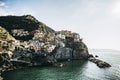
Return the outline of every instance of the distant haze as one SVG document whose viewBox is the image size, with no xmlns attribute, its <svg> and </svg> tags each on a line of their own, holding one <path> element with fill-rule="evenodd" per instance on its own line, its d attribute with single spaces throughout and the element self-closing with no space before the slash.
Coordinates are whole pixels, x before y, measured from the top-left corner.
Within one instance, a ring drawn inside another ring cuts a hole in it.
<svg viewBox="0 0 120 80">
<path fill-rule="evenodd" d="M 40 21 L 44 23 L 52 28 L 56 30 L 71 30 L 71 31 L 79 33 L 83 39 L 84 43 L 85 42 L 89 48 L 102 49 L 111 49 L 120 50 L 120 35 L 119 37 L 120 31 L 120 0 L 0 0 L 0 15 L 21 15 L 30 14 L 34 16 Z"/>
</svg>

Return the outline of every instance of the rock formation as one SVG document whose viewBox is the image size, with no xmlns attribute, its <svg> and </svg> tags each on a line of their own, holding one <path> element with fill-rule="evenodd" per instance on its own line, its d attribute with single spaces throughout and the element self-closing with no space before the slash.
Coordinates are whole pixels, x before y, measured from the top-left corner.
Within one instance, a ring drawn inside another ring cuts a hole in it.
<svg viewBox="0 0 120 80">
<path fill-rule="evenodd" d="M 0 72 L 7 71 L 5 70 L 10 70 L 22 68 L 30 66 L 51 65 L 52 65 L 60 61 L 64 61 L 79 60 L 88 60 L 95 62 L 92 58 L 91 60 L 88 50 L 88 49 L 84 42 L 82 40 L 79 34 L 70 31 L 64 30 L 60 31 L 56 31 L 52 29 L 44 24 L 40 22 L 32 16 L 30 15 L 25 15 L 23 16 L 1 16 L 0 19 L 0 60 Z M 101 61 L 98 61 L 98 66 L 104 66 L 103 63 L 99 63 Z M 107 66 L 105 65 L 105 67 L 109 67 Z"/>
<path fill-rule="evenodd" d="M 98 67 L 103 68 L 107 67 L 111 67 L 111 65 L 104 61 L 97 59 L 94 57 L 90 57 L 89 60 L 90 61 L 96 64 Z"/>
</svg>

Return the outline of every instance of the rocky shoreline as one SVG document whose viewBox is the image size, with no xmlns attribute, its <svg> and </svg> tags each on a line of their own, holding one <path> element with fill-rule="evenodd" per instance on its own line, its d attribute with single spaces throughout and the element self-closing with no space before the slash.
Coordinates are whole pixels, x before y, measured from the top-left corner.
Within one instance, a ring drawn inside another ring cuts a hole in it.
<svg viewBox="0 0 120 80">
<path fill-rule="evenodd" d="M 12 70 L 28 67 L 33 66 L 37 66 L 48 65 L 59 66 L 61 67 L 65 64 L 57 64 L 58 62 L 63 61 L 82 60 L 86 60 L 93 61 L 91 62 L 98 64 L 96 65 L 102 68 L 106 67 L 110 67 L 111 66 L 107 63 L 95 58 L 89 54 L 87 46 L 86 46 L 81 37 L 78 33 L 73 32 L 65 30 L 57 31 L 55 31 L 49 27 L 35 19 L 33 16 L 29 15 L 24 15 L 26 16 L 6 16 L 0 17 L 1 22 L 0 23 L 0 46 L 0 76 L 2 72 Z M 26 28 L 27 25 L 30 28 Z M 0 79 L 1 80 L 3 80 L 1 76 Z M 14 20 L 12 21 L 12 23 L 10 19 Z"/>
<path fill-rule="evenodd" d="M 61 63 L 62 64 L 57 64 L 57 62 L 64 61 L 80 60 L 88 60 L 94 63 L 99 67 L 102 68 L 111 67 L 111 65 L 106 62 L 105 62 L 101 60 L 97 59 L 89 54 L 90 53 L 85 53 L 79 52 L 77 52 L 81 54 L 77 54 L 76 51 L 72 51 L 72 49 L 70 48 L 62 47 L 58 47 L 60 48 L 56 48 L 53 52 L 54 53 L 48 54 L 47 52 L 35 53 L 34 52 L 32 53 L 31 54 L 33 54 L 28 56 L 27 54 L 30 54 L 30 52 L 30 51 L 25 50 L 21 53 L 23 53 L 23 55 L 20 55 L 19 58 L 10 58 L 10 57 L 7 53 L 3 53 L 5 54 L 0 56 L 1 61 L 2 65 L 1 63 L 2 68 L 1 66 L 0 70 L 0 74 L 1 73 L 5 71 L 13 70 L 17 69 L 26 68 L 31 66 L 35 66 L 50 65 L 62 67 L 65 65 Z M 3 80 L 2 76 L 0 80 Z M 77 56 L 80 55 L 79 57 Z M 16 51 L 15 53 L 17 53 Z M 73 52 L 75 53 L 72 53 Z M 75 55 L 72 55 L 73 54 Z"/>
<path fill-rule="evenodd" d="M 112 66 L 108 63 L 99 59 L 97 59 L 93 56 L 92 56 L 88 58 L 88 60 L 94 63 L 99 67 L 102 68 L 110 67 Z"/>
</svg>

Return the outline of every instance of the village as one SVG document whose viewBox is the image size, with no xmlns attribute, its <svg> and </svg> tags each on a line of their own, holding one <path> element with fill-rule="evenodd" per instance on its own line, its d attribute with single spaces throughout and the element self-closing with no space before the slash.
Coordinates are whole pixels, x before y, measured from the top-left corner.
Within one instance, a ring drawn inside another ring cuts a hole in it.
<svg viewBox="0 0 120 80">
<path fill-rule="evenodd" d="M 73 41 L 74 42 L 79 42 L 83 40 L 81 39 L 80 38 L 79 34 L 75 33 L 70 32 L 72 31 L 67 31 L 65 30 L 64 32 L 64 30 L 56 32 L 56 33 L 51 32 L 47 33 L 46 33 L 42 31 L 37 30 L 35 31 L 34 32 L 34 38 L 33 36 L 32 40 L 26 41 L 20 41 L 16 44 L 18 44 L 26 49 L 31 50 L 35 53 L 39 53 L 40 51 L 44 51 L 48 53 L 48 54 L 52 53 L 53 50 L 57 47 L 64 47 L 68 46 L 69 47 L 70 46 L 68 40 L 71 39 L 72 39 L 71 42 Z M 72 44 L 71 45 L 72 47 Z"/>
<path fill-rule="evenodd" d="M 28 31 L 24 31 L 23 29 L 18 29 L 12 30 L 13 36 L 22 36 L 31 35 L 31 34 L 35 36 L 32 39 L 32 40 L 27 41 L 17 40 L 13 38 L 7 38 L 10 37 L 9 33 L 5 34 L 6 31 L 1 27 L 0 28 L 0 53 L 10 52 L 10 55 L 13 55 L 13 52 L 19 50 L 20 48 L 25 49 L 26 49 L 33 52 L 34 53 L 41 53 L 39 52 L 44 51 L 48 53 L 48 54 L 52 53 L 53 50 L 57 47 L 69 47 L 74 45 L 72 44 L 68 44 L 73 41 L 74 42 L 79 42 L 83 40 L 81 38 L 80 40 L 80 35 L 76 33 L 71 33 L 73 32 L 65 30 L 54 32 L 56 33 L 52 32 L 49 32 L 47 33 L 43 31 L 37 30 L 35 30 L 29 33 Z"/>
</svg>

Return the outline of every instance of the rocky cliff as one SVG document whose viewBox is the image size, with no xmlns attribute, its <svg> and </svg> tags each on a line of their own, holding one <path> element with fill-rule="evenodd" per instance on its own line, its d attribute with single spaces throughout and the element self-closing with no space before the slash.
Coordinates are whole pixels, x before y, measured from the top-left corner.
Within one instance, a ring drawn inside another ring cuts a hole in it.
<svg viewBox="0 0 120 80">
<path fill-rule="evenodd" d="M 82 40 L 80 35 L 77 33 L 76 33 L 69 31 L 66 30 L 56 31 L 44 24 L 45 23 L 40 22 L 32 16 L 30 15 L 26 15 L 22 16 L 1 16 L 0 19 L 0 50 L 0 72 L 4 72 L 3 71 L 16 69 L 31 66 L 52 65 L 55 65 L 57 62 L 62 61 L 81 60 L 88 60 L 90 57 L 87 46 L 85 44 Z M 5 44 L 1 43 L 5 41 Z"/>
<path fill-rule="evenodd" d="M 87 60 L 89 56 L 88 50 L 87 46 L 83 43 L 82 39 L 81 39 L 79 34 L 71 32 L 71 31 L 64 30 L 60 31 L 56 31 L 49 27 L 43 23 L 38 21 L 37 19 L 30 15 L 25 15 L 23 16 L 0 16 L 0 39 L 1 43 L 0 50 L 1 48 L 0 59 L 0 67 L 4 67 L 5 71 L 8 67 L 12 67 L 10 66 L 11 64 L 13 68 L 22 67 L 26 65 L 32 66 L 36 65 L 53 64 L 59 61 L 63 61 L 68 60 L 66 61 L 82 59 Z M 4 45 L 3 43 L 4 41 Z"/>
</svg>

